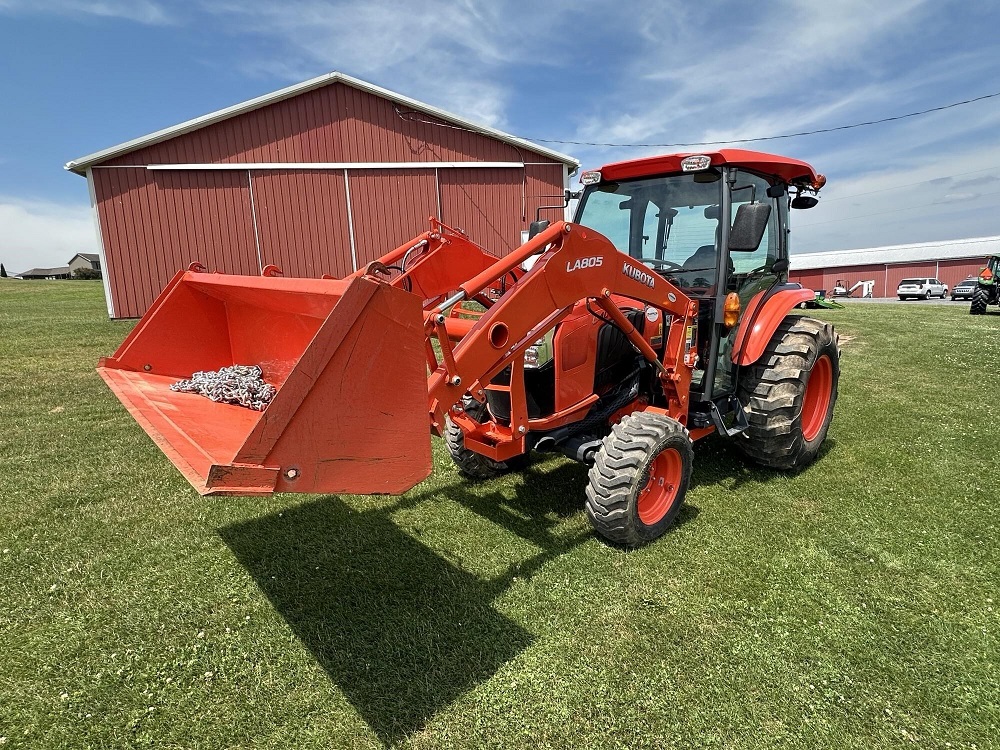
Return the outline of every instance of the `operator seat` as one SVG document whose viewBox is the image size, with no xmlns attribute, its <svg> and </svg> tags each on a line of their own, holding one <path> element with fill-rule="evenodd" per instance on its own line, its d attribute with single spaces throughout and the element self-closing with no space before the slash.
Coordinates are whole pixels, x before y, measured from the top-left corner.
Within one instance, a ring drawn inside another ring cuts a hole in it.
<svg viewBox="0 0 1000 750">
<path fill-rule="evenodd" d="M 714 268 L 716 255 L 716 245 L 705 245 L 700 247 L 688 258 L 683 262 L 682 267 L 687 270 Z"/>
<path fill-rule="evenodd" d="M 715 231 L 715 244 L 701 246 L 682 264 L 682 268 L 687 271 L 701 271 L 714 269 L 716 265 L 717 249 L 720 243 L 721 221 L 720 206 L 716 204 L 705 206 L 703 213 L 706 220 L 718 222 Z M 734 266 L 731 256 L 729 262 L 729 274 L 734 273 Z"/>
<path fill-rule="evenodd" d="M 698 248 L 682 265 L 683 270 L 702 270 L 715 268 L 717 253 L 715 245 L 705 245 Z M 728 269 L 730 275 L 736 270 L 734 264 L 731 254 L 728 260 Z"/>
</svg>

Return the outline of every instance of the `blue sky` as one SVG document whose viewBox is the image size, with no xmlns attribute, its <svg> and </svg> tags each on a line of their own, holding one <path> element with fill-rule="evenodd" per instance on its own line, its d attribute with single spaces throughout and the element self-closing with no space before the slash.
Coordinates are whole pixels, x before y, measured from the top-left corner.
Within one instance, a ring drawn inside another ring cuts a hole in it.
<svg viewBox="0 0 1000 750">
<path fill-rule="evenodd" d="M 66 262 L 77 251 L 94 251 L 96 243 L 85 180 L 61 169 L 66 161 L 335 69 L 527 139 L 625 143 L 728 141 L 831 127 L 912 112 L 1000 91 L 1000 3 L 938 0 L 717 2 L 655 1 L 633 2 L 428 0 L 351 2 L 198 0 L 183 3 L 152 0 L 0 0 L 0 259 L 10 272 Z M 752 147 L 806 159 L 830 178 L 818 208 L 794 214 L 793 252 L 814 251 L 1000 234 L 1000 103 L 999 97 L 936 113 L 864 128 L 761 143 Z M 591 167 L 610 161 L 681 149 L 590 146 L 546 142 Z"/>
</svg>

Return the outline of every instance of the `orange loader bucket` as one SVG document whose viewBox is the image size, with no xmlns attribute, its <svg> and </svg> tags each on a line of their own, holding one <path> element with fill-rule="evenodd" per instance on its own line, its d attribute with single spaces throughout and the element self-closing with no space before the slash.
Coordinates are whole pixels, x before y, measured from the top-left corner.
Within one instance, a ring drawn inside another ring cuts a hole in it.
<svg viewBox="0 0 1000 750">
<path fill-rule="evenodd" d="M 176 275 L 112 357 L 102 358 L 97 371 L 146 432 L 201 494 L 265 494 L 270 492 L 389 494 L 405 492 L 430 474 L 431 463 L 427 402 L 427 377 L 420 297 L 366 276 L 347 281 L 274 277 L 248 277 L 183 271 Z M 171 391 L 170 385 L 199 371 L 212 371 L 235 364 L 258 365 L 277 392 L 263 411 L 213 401 L 199 394 Z"/>
</svg>

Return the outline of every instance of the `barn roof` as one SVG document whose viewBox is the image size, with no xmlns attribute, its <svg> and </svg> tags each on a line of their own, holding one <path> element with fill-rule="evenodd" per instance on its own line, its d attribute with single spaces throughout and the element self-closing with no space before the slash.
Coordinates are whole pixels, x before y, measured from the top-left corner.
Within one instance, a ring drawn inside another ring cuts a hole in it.
<svg viewBox="0 0 1000 750">
<path fill-rule="evenodd" d="M 59 276 L 69 275 L 70 271 L 68 266 L 51 268 L 33 268 L 16 275 L 23 278 Z"/>
<path fill-rule="evenodd" d="M 866 265 L 899 264 L 913 262 L 985 257 L 994 254 L 1000 253 L 1000 236 L 984 237 L 897 245 L 860 249 L 791 254 L 791 265 L 794 270 L 806 270 Z"/>
<path fill-rule="evenodd" d="M 553 159 L 575 169 L 579 167 L 579 161 L 575 158 L 490 127 L 475 123 L 440 109 L 342 73 L 335 71 L 279 90 L 181 123 L 68 162 L 64 169 L 83 175 L 87 168 L 111 159 L 176 137 L 216 123 L 334 83 L 341 83 L 386 99 L 409 108 L 440 119 L 464 129 L 490 137 Z"/>
</svg>

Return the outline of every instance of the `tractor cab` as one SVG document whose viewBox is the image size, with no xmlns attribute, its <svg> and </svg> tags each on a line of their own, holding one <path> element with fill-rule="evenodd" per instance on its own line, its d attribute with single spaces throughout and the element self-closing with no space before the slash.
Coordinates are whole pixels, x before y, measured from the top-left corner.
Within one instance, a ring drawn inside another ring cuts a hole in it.
<svg viewBox="0 0 1000 750">
<path fill-rule="evenodd" d="M 977 284 L 973 294 L 970 310 L 970 314 L 977 315 L 986 314 L 989 305 L 1000 305 L 1000 281 L 998 277 L 1000 273 L 1000 255 L 994 255 L 987 259 L 986 265 L 981 269 L 977 280 Z"/>
<path fill-rule="evenodd" d="M 611 164 L 580 176 L 585 187 L 574 220 L 605 235 L 620 252 L 640 262 L 699 301 L 698 332 L 699 367 L 694 372 L 693 392 L 704 400 L 713 400 L 734 391 L 731 360 L 739 318 L 754 297 L 788 280 L 788 207 L 806 207 L 812 197 L 801 194 L 817 192 L 823 181 L 806 163 L 762 153 L 738 150 L 723 150 L 709 154 L 661 156 Z"/>
</svg>

